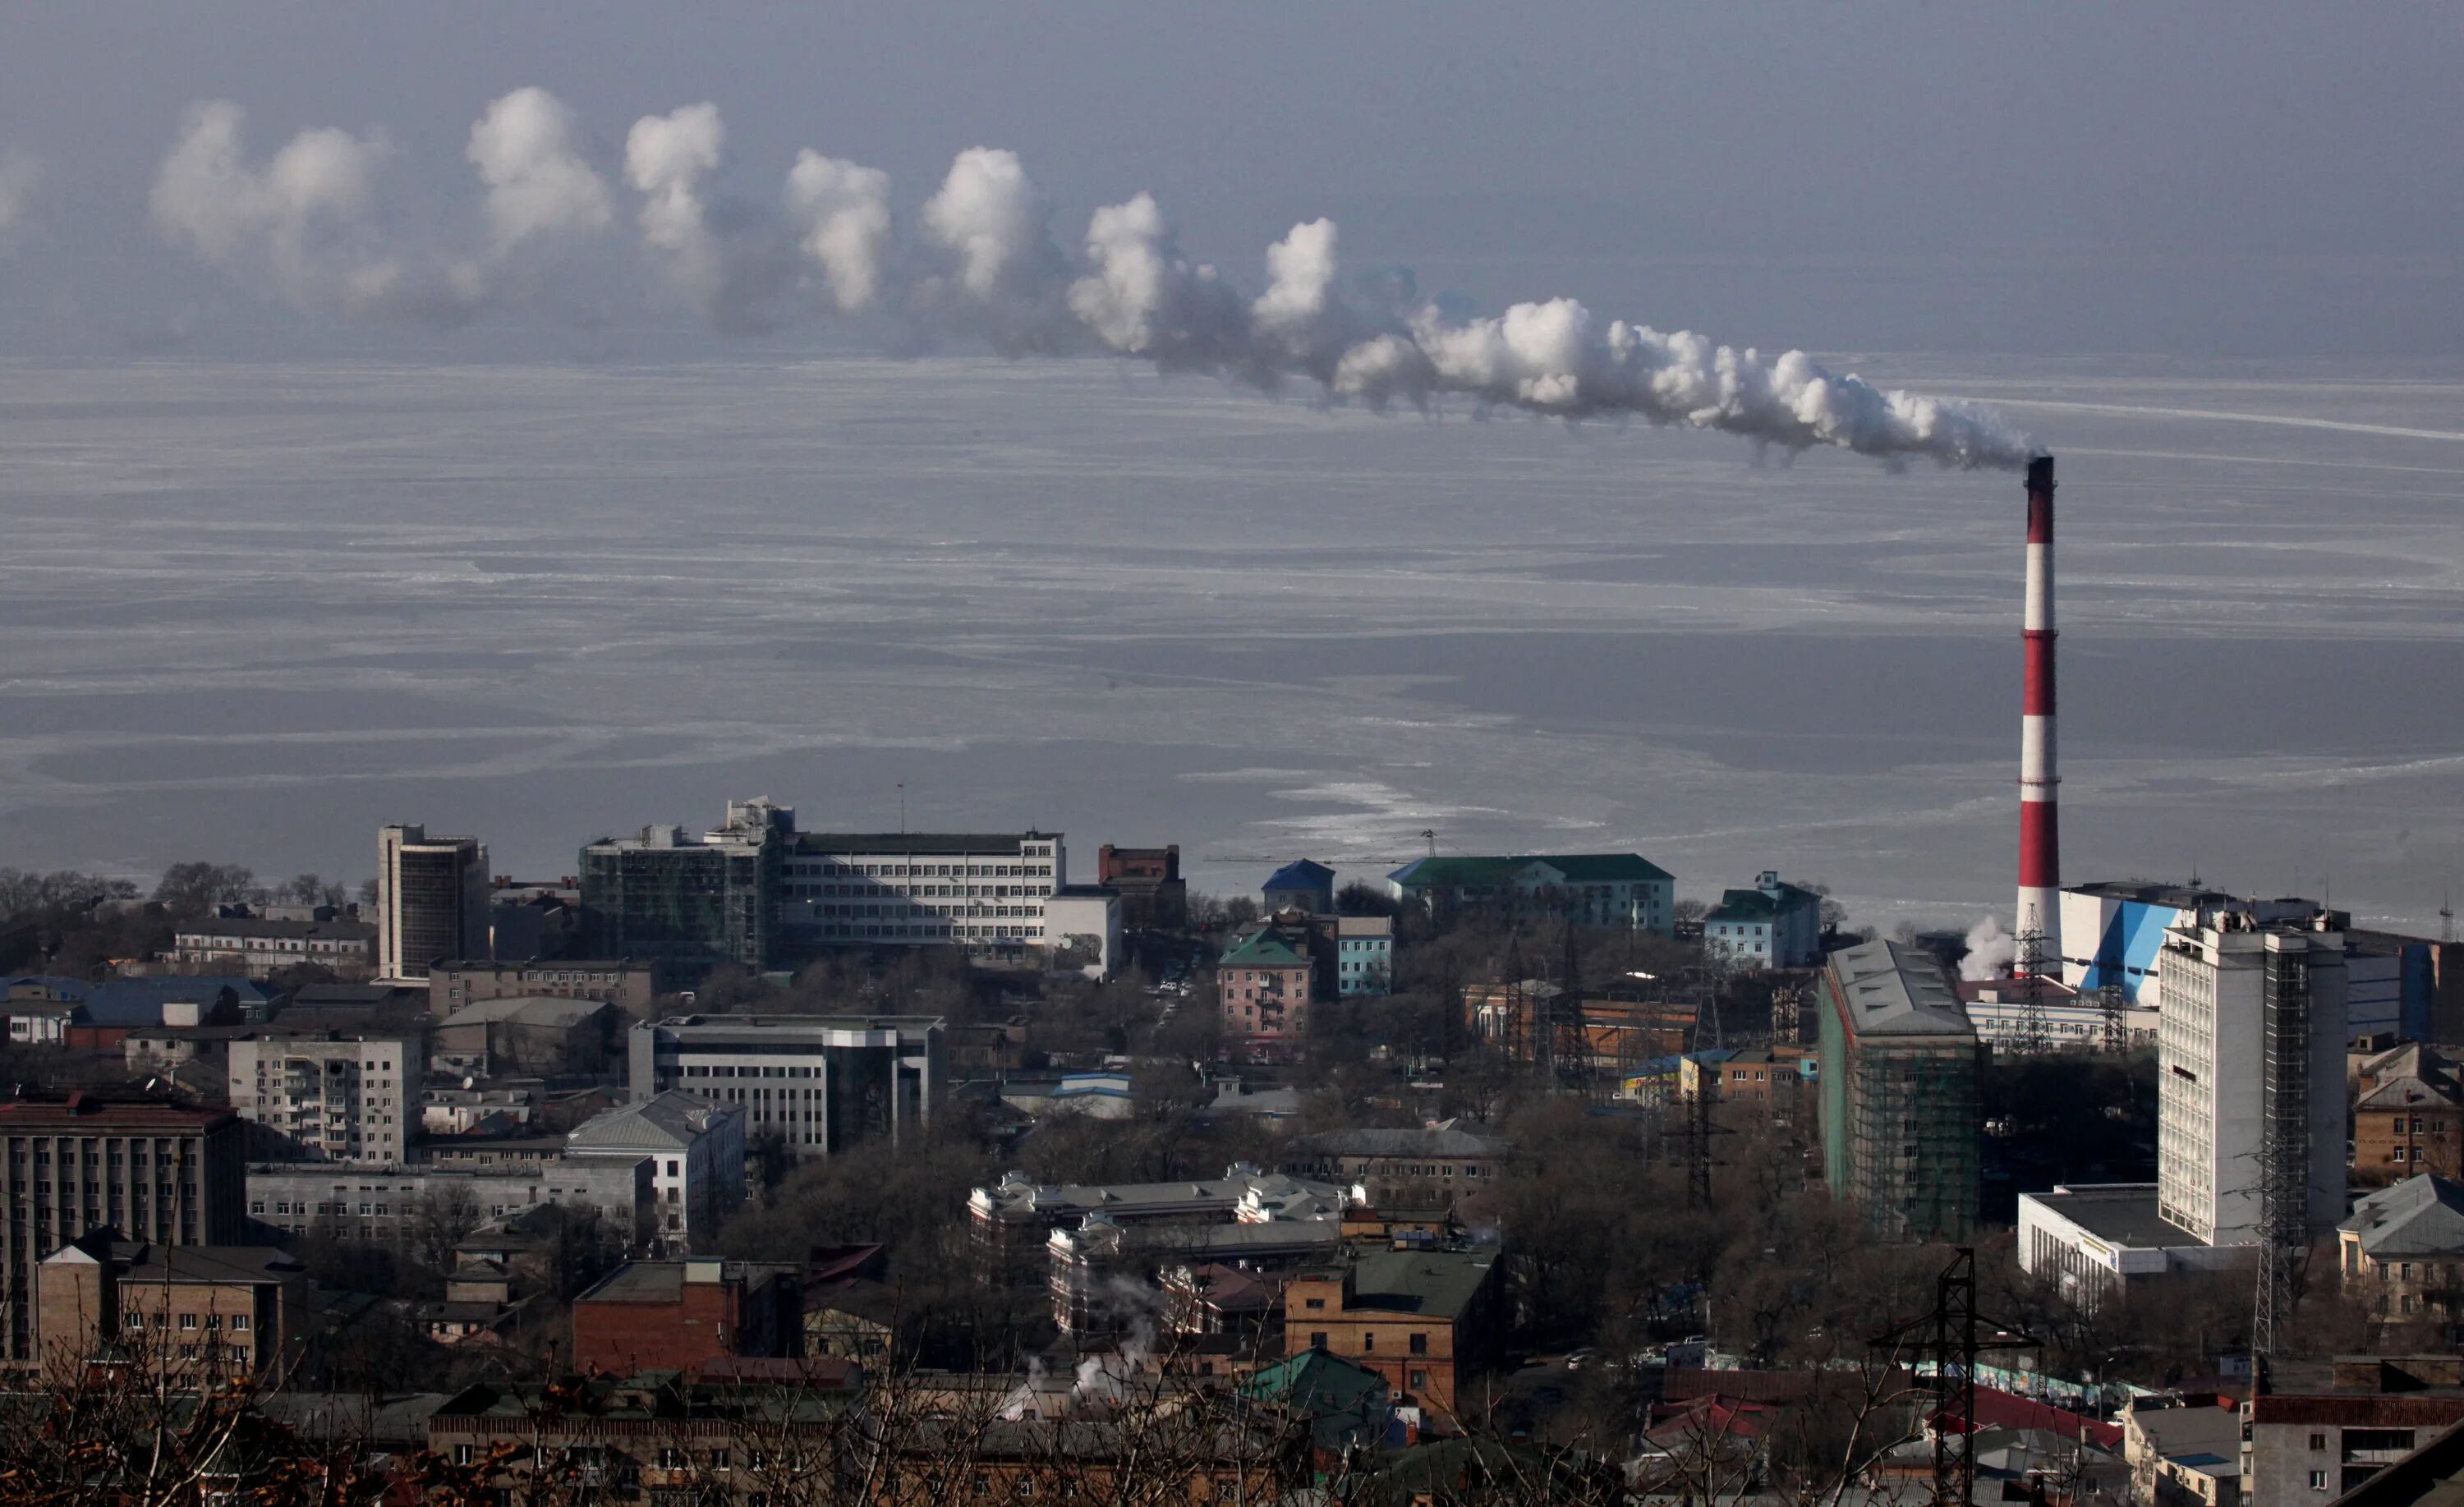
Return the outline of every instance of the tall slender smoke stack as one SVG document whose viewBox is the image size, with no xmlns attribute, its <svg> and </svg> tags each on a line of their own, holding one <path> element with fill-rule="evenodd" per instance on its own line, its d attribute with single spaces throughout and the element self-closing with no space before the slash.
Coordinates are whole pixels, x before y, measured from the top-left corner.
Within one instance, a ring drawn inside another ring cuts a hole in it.
<svg viewBox="0 0 2464 1507">
<path fill-rule="evenodd" d="M 2026 471 L 2027 524 L 2020 835 L 2015 932 L 2020 940 L 2019 968 L 2056 976 L 2060 971 L 2059 882 L 2056 710 L 2056 630 L 2054 592 L 2054 461 L 2050 455 L 2032 458 Z"/>
</svg>

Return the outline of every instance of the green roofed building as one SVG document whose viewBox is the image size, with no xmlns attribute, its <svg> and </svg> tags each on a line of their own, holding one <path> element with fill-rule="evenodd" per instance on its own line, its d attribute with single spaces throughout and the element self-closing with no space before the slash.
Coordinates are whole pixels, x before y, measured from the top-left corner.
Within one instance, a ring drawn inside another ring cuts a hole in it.
<svg viewBox="0 0 2464 1507">
<path fill-rule="evenodd" d="M 1673 927 L 1674 879 L 1666 870 L 1635 854 L 1562 854 L 1487 857 L 1440 856 L 1417 860 L 1388 875 L 1388 890 L 1397 900 L 1421 902 L 1434 913 L 1483 911 L 1521 916 L 1566 915 L 1577 925 L 1623 928 L 1669 934 Z"/>
<path fill-rule="evenodd" d="M 1826 1177 L 1833 1196 L 1850 1204 L 1866 1229 L 1884 1240 L 1955 1243 L 1970 1240 L 1977 1227 L 1980 1188 L 1979 1071 L 1983 1050 L 1951 982 L 1937 959 L 1921 948 L 1879 939 L 1831 954 L 1822 972 L 1818 1076 Z"/>
<path fill-rule="evenodd" d="M 1227 950 L 1220 961 L 1218 978 L 1224 1035 L 1238 1055 L 1252 1060 L 1267 1060 L 1294 1055 L 1307 1035 L 1315 966 L 1308 935 L 1298 928 L 1270 926 L 1255 931 Z"/>
<path fill-rule="evenodd" d="M 1725 889 L 1721 903 L 1704 916 L 1704 945 L 1708 951 L 1736 968 L 1747 970 L 1813 968 L 1821 962 L 1820 923 L 1821 894 L 1779 880 L 1777 872 L 1766 871 L 1758 876 L 1755 887 Z"/>
</svg>

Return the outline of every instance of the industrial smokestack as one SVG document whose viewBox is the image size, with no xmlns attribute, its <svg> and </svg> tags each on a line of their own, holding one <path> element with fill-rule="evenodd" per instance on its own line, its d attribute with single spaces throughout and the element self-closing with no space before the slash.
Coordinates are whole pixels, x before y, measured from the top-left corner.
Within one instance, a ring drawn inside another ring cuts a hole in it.
<svg viewBox="0 0 2464 1507">
<path fill-rule="evenodd" d="M 2054 461 L 2048 454 L 2031 459 L 2026 471 L 2027 522 L 2025 615 L 2023 624 L 2024 672 L 2019 864 L 2015 922 L 2019 972 L 2057 976 L 2061 958 L 2058 903 L 2059 870 L 2056 725 L 2056 630 L 2054 594 Z"/>
</svg>

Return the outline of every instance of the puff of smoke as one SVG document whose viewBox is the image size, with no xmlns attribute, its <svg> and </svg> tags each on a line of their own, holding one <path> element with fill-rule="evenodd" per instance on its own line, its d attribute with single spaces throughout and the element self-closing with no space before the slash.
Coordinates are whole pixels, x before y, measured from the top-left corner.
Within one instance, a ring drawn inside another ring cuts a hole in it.
<svg viewBox="0 0 2464 1507">
<path fill-rule="evenodd" d="M 248 163 L 242 141 L 243 111 L 228 101 L 206 101 L 192 108 L 157 175 L 148 204 L 158 231 L 176 242 L 186 242 L 211 262 L 244 273 L 262 266 L 282 296 L 301 309 L 449 323 L 464 320 L 487 295 L 483 271 L 465 260 L 424 265 L 371 251 L 367 214 L 375 177 L 389 149 L 381 139 L 360 139 L 334 127 L 300 131 L 260 168 Z"/>
<path fill-rule="evenodd" d="M 785 202 L 791 219 L 802 228 L 801 249 L 823 269 L 833 297 L 841 311 L 852 313 L 869 306 L 883 294 L 892 249 L 892 222 L 889 204 L 890 179 L 884 171 L 824 156 L 808 148 L 801 151 L 789 174 Z"/>
<path fill-rule="evenodd" d="M 638 220 L 647 243 L 668 257 L 671 275 L 690 301 L 706 310 L 717 297 L 723 273 L 719 244 L 708 226 L 702 183 L 718 165 L 725 132 L 716 106 L 705 101 L 637 120 L 628 133 L 626 153 L 626 180 L 645 197 Z"/>
<path fill-rule="evenodd" d="M 1069 311 L 1106 349 L 1149 360 L 1166 368 L 1240 368 L 1251 363 L 1245 314 L 1238 295 L 1221 279 L 1212 266 L 1192 263 L 1182 256 L 1155 199 L 1143 193 L 1123 204 L 1097 209 L 1084 242 L 1090 272 L 1071 284 L 1067 300 Z"/>
<path fill-rule="evenodd" d="M 1048 209 L 1043 194 L 1027 177 L 1015 152 L 976 146 L 959 152 L 939 189 L 923 207 L 920 222 L 929 236 L 958 258 L 960 286 L 978 300 L 989 303 L 1035 269 L 1040 251 L 1048 244 Z"/>
<path fill-rule="evenodd" d="M 1007 1394 L 997 1410 L 1000 1418 L 1005 1421 L 1016 1421 L 1032 1416 L 1041 1386 L 1046 1375 L 1046 1366 L 1040 1356 L 1029 1355 L 1025 1380 Z"/>
<path fill-rule="evenodd" d="M 243 110 L 229 101 L 206 101 L 191 108 L 174 146 L 159 169 L 149 203 L 153 220 L 165 235 L 187 242 L 210 260 L 227 264 L 265 245 L 282 261 L 297 264 L 311 228 L 320 220 L 344 225 L 363 212 L 383 145 L 330 127 L 301 131 L 260 170 L 247 164 L 241 139 Z"/>
<path fill-rule="evenodd" d="M 578 149 L 573 114 L 554 94 L 531 85 L 514 91 L 494 101 L 471 129 L 467 156 L 487 187 L 485 207 L 498 254 L 532 237 L 557 233 L 590 233 L 605 229 L 613 218 L 607 187 Z"/>
<path fill-rule="evenodd" d="M 0 146 L 0 238 L 9 235 L 25 217 L 41 175 L 40 163 L 30 151 L 13 144 Z"/>
<path fill-rule="evenodd" d="M 2017 942 L 1998 917 L 1990 916 L 1974 924 L 1966 936 L 1967 951 L 1960 964 L 1962 979 L 1971 981 L 1991 980 L 2008 975 L 2015 960 Z"/>
</svg>

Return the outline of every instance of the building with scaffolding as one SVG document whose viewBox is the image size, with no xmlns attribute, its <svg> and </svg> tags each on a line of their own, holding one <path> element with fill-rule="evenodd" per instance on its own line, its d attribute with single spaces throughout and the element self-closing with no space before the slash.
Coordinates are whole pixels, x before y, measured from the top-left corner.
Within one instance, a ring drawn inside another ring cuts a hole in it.
<svg viewBox="0 0 2464 1507">
<path fill-rule="evenodd" d="M 1979 1094 L 1980 1043 L 1949 978 L 1932 953 L 1913 946 L 1880 939 L 1831 954 L 1822 976 L 1818 1067 L 1826 1178 L 1834 1196 L 1851 1204 L 1867 1229 L 1888 1240 L 1959 1242 L 1970 1240 L 1977 1226 L 1980 1190 Z"/>
<path fill-rule="evenodd" d="M 2159 1005 L 2157 1183 L 2059 1188 L 2020 1194 L 2018 1256 L 2022 1271 L 2052 1277 L 2078 1301 L 2093 1304 L 2145 1275 L 2266 1266 L 2343 1216 L 2345 1175 L 2345 945 L 2323 913 L 2275 922 L 2246 909 L 2208 908 L 2189 912 L 2166 930 L 2162 950 L 2145 965 Z"/>
<path fill-rule="evenodd" d="M 2271 1168 L 2292 1192 L 2287 1216 L 2306 1242 L 2307 1230 L 2330 1226 L 2344 1214 L 2344 939 L 2320 924 L 2266 923 L 2242 910 L 2202 912 L 2167 932 L 2160 986 L 2158 1161 L 2162 1217 L 2211 1246 L 2258 1239 Z"/>
</svg>

